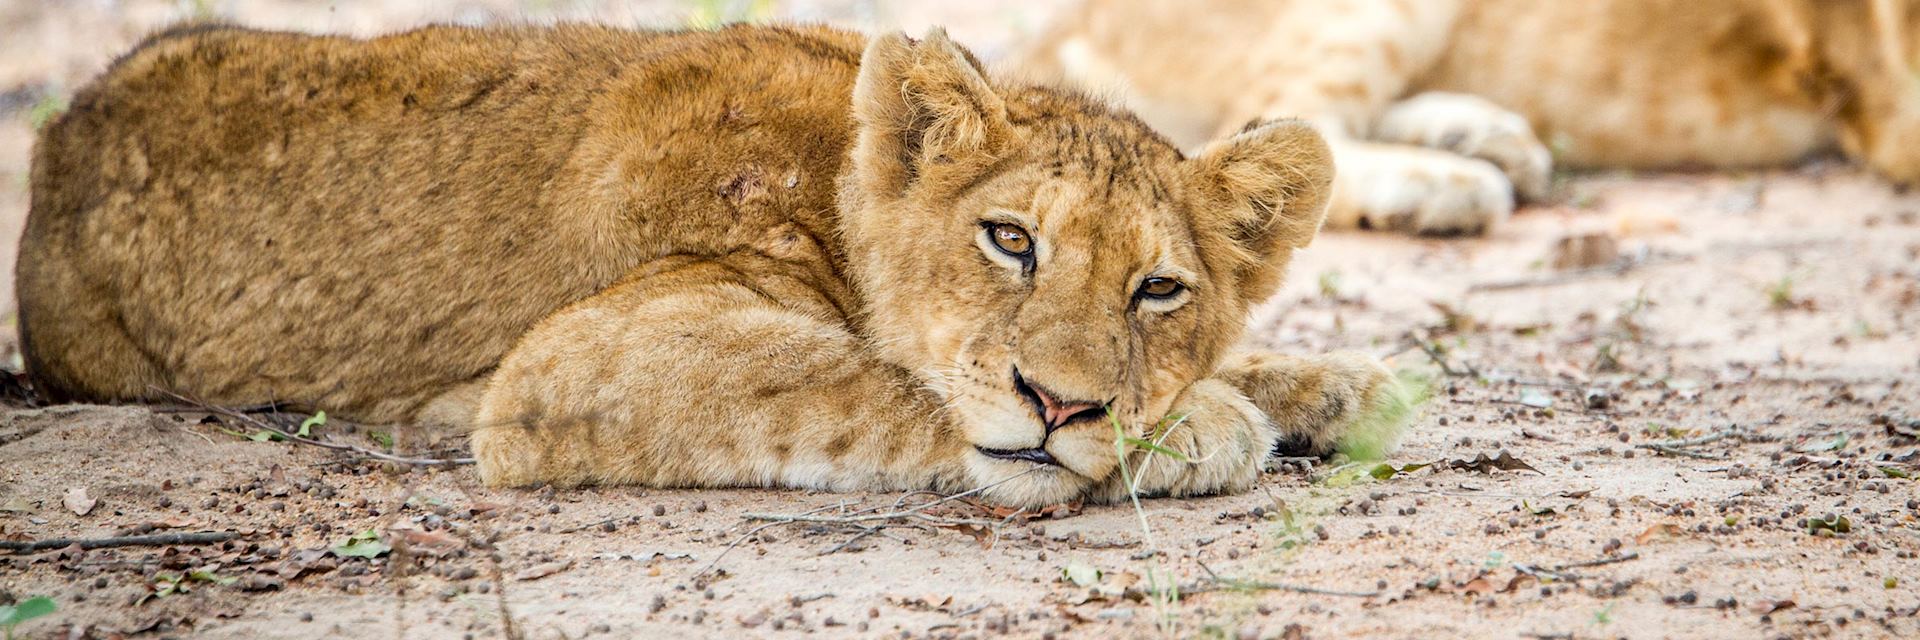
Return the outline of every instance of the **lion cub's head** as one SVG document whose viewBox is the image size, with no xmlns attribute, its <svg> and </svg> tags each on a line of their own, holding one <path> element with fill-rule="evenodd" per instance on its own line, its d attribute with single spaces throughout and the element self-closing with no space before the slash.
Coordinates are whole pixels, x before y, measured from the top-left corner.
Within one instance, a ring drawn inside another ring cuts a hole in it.
<svg viewBox="0 0 1920 640">
<path fill-rule="evenodd" d="M 936 30 L 918 43 L 896 33 L 875 38 L 865 53 L 852 100 L 858 140 L 840 188 L 843 231 L 865 310 L 864 327 L 885 358 L 911 370 L 944 400 L 974 448 L 968 463 L 974 478 L 1005 477 L 1045 462 L 1048 479 L 1025 489 L 1065 499 L 1114 468 L 1113 419 L 1135 432 L 1182 408 L 1175 403 L 1184 388 L 1209 375 L 1240 332 L 1249 309 L 1275 291 L 1292 250 L 1308 243 L 1321 223 L 1332 167 L 1325 143 L 1303 124 L 1283 122 L 1254 127 L 1189 159 L 1131 115 L 1058 91 L 995 85 L 968 54 Z"/>
</svg>

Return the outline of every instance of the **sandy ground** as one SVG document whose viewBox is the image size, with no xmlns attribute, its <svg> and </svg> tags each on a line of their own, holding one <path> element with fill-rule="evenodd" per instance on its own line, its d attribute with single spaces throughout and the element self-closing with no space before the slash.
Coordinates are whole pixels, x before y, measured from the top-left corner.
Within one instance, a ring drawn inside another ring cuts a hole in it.
<svg viewBox="0 0 1920 640">
<path fill-rule="evenodd" d="M 217 531 L 237 534 L 224 544 L 56 550 L 0 556 L 0 603 L 49 595 L 60 610 L 18 629 L 26 637 L 741 637 L 1177 637 L 1632 638 L 1915 637 L 1920 634 L 1920 492 L 1906 475 L 1920 471 L 1920 335 L 1920 202 L 1842 165 L 1816 164 L 1787 171 L 1733 175 L 1583 175 L 1564 180 L 1557 205 L 1533 208 L 1485 239 L 1429 241 L 1375 234 L 1328 234 L 1299 256 L 1289 288 L 1257 314 L 1249 342 L 1292 352 L 1362 349 L 1432 377 L 1437 391 L 1388 465 L 1442 463 L 1390 476 L 1375 465 L 1281 464 L 1249 495 L 1142 503 L 1149 536 L 1131 507 L 1066 508 L 1031 520 L 952 501 L 930 511 L 994 526 L 863 530 L 836 523 L 759 524 L 746 514 L 851 513 L 930 497 L 765 491 L 489 491 L 465 469 L 407 470 L 312 447 L 240 439 L 240 420 L 149 407 L 0 407 L 0 541 Z M 31 100 L 4 114 L 0 154 L 0 234 L 18 233 Z M 1598 230 L 1618 238 L 1621 269 L 1549 271 L 1556 241 Z M 374 531 L 395 549 L 370 560 L 328 552 L 357 532 Z M 313 429 L 323 439 L 375 448 L 373 429 L 334 422 Z M 1467 463 L 1504 452 L 1536 471 Z M 98 60 L 121 44 L 104 37 L 86 44 Z M 1715 437 L 1731 437 L 1662 451 L 1659 444 Z M 1177 600 L 1154 596 L 1170 581 L 1183 587 Z M 186 590 L 157 595 L 177 575 Z M 0 4 L 0 17 L 32 13 Z"/>
</svg>

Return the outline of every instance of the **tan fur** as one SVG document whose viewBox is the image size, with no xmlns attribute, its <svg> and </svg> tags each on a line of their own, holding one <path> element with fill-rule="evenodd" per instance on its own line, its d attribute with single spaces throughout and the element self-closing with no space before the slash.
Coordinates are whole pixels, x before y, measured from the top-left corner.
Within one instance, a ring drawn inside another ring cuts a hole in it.
<svg viewBox="0 0 1920 640">
<path fill-rule="evenodd" d="M 1131 116 L 1066 92 L 996 82 L 939 31 L 920 41 L 811 28 L 746 28 L 662 34 L 568 25 L 549 29 L 431 28 L 367 41 L 210 28 L 156 36 L 80 92 L 36 148 L 32 210 L 18 273 L 28 368 L 46 391 L 65 399 L 140 401 L 167 389 L 230 405 L 275 400 L 368 422 L 425 421 L 469 424 L 481 478 L 494 485 L 790 486 L 830 489 L 973 488 L 1017 476 L 988 495 L 1014 505 L 1119 497 L 1114 428 L 1161 437 L 1196 460 L 1150 464 L 1139 488 L 1152 495 L 1189 495 L 1246 489 L 1277 442 L 1320 454 L 1391 379 L 1368 360 L 1226 359 L 1250 308 L 1276 290 L 1292 251 L 1319 228 L 1332 174 L 1328 148 L 1308 126 L 1288 121 L 1253 127 L 1188 158 Z M 1112 414 L 1047 430 L 1012 375 L 1057 397 L 1106 403 Z M 1030 264 L 996 252 L 985 236 L 987 223 L 1020 223 L 1036 246 Z M 1180 278 L 1189 289 L 1174 300 L 1141 300 L 1134 291 L 1153 276 Z M 1037 465 L 984 452 L 1041 448 L 1059 465 Z"/>
<path fill-rule="evenodd" d="M 1920 1 L 1911 0 L 1259 0 L 1086 0 L 1028 46 L 1014 67 L 1119 94 L 1182 144 L 1196 144 L 1256 118 L 1301 117 L 1314 121 L 1332 138 L 1340 174 L 1329 224 L 1403 228 L 1426 232 L 1473 231 L 1503 218 L 1515 200 L 1543 196 L 1552 158 L 1571 166 L 1636 168 L 1773 166 L 1835 148 L 1900 183 L 1920 181 L 1920 78 L 1913 73 L 1919 54 Z"/>
</svg>

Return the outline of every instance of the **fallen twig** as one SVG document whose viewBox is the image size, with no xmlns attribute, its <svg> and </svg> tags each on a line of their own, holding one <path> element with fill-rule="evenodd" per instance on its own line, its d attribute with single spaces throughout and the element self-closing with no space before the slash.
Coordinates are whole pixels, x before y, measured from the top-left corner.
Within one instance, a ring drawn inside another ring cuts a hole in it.
<svg viewBox="0 0 1920 640">
<path fill-rule="evenodd" d="M 1687 451 L 1687 448 L 1708 444 L 1732 438 L 1748 442 L 1761 442 L 1773 440 L 1773 438 L 1735 429 L 1728 429 L 1692 438 L 1639 444 L 1635 447 L 1665 454 L 1700 459 L 1719 460 L 1728 456 Z"/>
<path fill-rule="evenodd" d="M 871 527 L 865 529 L 860 533 L 833 547 L 817 554 L 820 556 L 832 555 L 848 548 L 859 541 L 883 531 L 881 527 Z"/>
<path fill-rule="evenodd" d="M 1224 579 L 1205 583 L 1186 586 L 1180 588 L 1181 595 L 1220 591 L 1285 591 L 1304 594 L 1344 597 L 1369 598 L 1380 595 L 1379 591 L 1352 591 L 1328 589 L 1299 585 L 1261 581 Z"/>
<path fill-rule="evenodd" d="M 996 523 L 982 520 L 943 518 L 920 513 L 928 508 L 978 494 L 1038 471 L 1044 467 L 1036 465 L 1028 470 L 993 483 L 903 509 L 897 508 L 909 497 L 931 492 L 920 490 L 909 492 L 896 501 L 894 511 L 876 512 L 871 509 L 847 515 L 816 515 L 824 510 L 846 507 L 843 502 L 797 514 L 748 513 L 741 516 L 748 521 L 760 521 L 764 523 L 749 530 L 731 542 L 705 566 L 692 575 L 697 578 L 714 568 L 722 558 L 748 539 L 766 529 L 800 522 L 849 525 L 864 529 L 876 530 L 891 526 L 922 526 L 904 521 L 913 520 L 939 526 L 974 525 L 998 531 Z"/>
<path fill-rule="evenodd" d="M 1477 379 L 1481 377 L 1480 372 L 1472 364 L 1462 360 L 1461 365 L 1467 369 L 1462 372 L 1453 368 L 1445 356 L 1439 352 L 1430 341 L 1415 336 L 1416 345 L 1441 369 L 1443 374 L 1449 377 L 1466 377 Z"/>
<path fill-rule="evenodd" d="M 603 526 L 607 524 L 614 523 L 618 521 L 632 516 L 617 516 L 556 531 L 554 532 L 558 534 L 569 534 Z"/>
<path fill-rule="evenodd" d="M 1593 560 L 1557 565 L 1551 568 L 1525 563 L 1513 563 L 1513 568 L 1518 572 L 1540 578 L 1547 578 L 1564 581 L 1575 582 L 1585 577 L 1567 571 L 1571 569 L 1598 566 L 1628 561 L 1638 558 L 1637 552 L 1630 552 L 1625 554 L 1605 557 Z"/>
<path fill-rule="evenodd" d="M 1688 260 L 1688 257 L 1673 257 L 1652 256 L 1643 258 L 1619 260 L 1612 264 L 1596 267 L 1558 272 L 1544 275 L 1503 280 L 1480 282 L 1469 285 L 1467 292 L 1495 291 L 1550 286 L 1599 278 L 1620 276 L 1641 267 Z"/>
<path fill-rule="evenodd" d="M 1637 445 L 1636 448 L 1646 449 L 1662 454 L 1679 456 L 1697 459 L 1714 460 L 1724 460 L 1728 456 L 1694 452 L 1661 443 L 1646 443 Z"/>
<path fill-rule="evenodd" d="M 476 461 L 472 457 L 451 458 L 417 458 L 400 456 L 352 445 L 328 442 L 301 437 L 237 409 L 218 406 L 155 387 L 148 387 L 154 391 L 160 393 L 209 413 L 226 416 L 243 422 L 249 426 L 269 432 L 290 442 L 356 454 L 367 459 L 398 464 L 425 466 L 454 466 L 472 464 Z"/>
<path fill-rule="evenodd" d="M 1179 592 L 1184 595 L 1217 591 L 1285 591 L 1304 594 L 1368 598 L 1380 595 L 1380 591 L 1352 591 L 1328 589 L 1283 583 L 1234 579 L 1225 578 L 1217 574 L 1203 562 L 1199 566 L 1208 573 L 1208 582 L 1179 587 Z M 1128 591 L 1137 591 L 1141 595 L 1151 595 L 1135 586 Z"/>
<path fill-rule="evenodd" d="M 1574 413 L 1585 414 L 1614 415 L 1609 410 L 1585 407 L 1577 405 L 1553 406 L 1541 407 L 1521 400 L 1495 397 L 1489 397 L 1476 399 L 1470 398 L 1455 398 L 1450 400 L 1455 404 L 1473 404 L 1484 402 L 1522 406 L 1532 409 L 1541 410 L 1551 409 L 1557 411 L 1568 411 Z"/>
<path fill-rule="evenodd" d="M 1628 552 L 1628 553 L 1604 557 L 1592 560 L 1557 565 L 1550 570 L 1556 572 L 1562 572 L 1570 569 L 1600 566 L 1635 560 L 1640 556 L 1637 552 Z"/>
<path fill-rule="evenodd" d="M 84 549 L 132 546 L 154 546 L 208 544 L 222 542 L 240 537 L 237 532 L 193 532 L 97 538 L 66 538 L 31 541 L 0 541 L 0 550 L 23 552 L 65 548 L 76 545 Z"/>
</svg>

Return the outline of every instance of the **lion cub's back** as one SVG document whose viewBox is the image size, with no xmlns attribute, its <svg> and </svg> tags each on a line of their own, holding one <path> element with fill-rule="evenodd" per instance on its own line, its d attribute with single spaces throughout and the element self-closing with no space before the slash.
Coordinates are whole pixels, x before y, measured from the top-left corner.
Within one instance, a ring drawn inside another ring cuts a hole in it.
<svg viewBox="0 0 1920 640">
<path fill-rule="evenodd" d="M 625 226 L 621 211 L 582 189 L 606 177 L 582 148 L 642 148 L 689 144 L 633 129 L 627 139 L 606 139 L 632 112 L 729 92 L 721 76 L 675 79 L 663 58 L 710 60 L 715 67 L 762 52 L 776 66 L 784 53 L 756 44 L 766 31 L 648 32 L 572 25 L 547 28 L 430 28 L 369 40 L 207 27 L 179 29 L 151 38 L 74 97 L 70 110 L 47 127 L 35 151 L 31 209 L 18 269 L 23 335 L 30 370 L 56 395 L 87 400 L 150 397 L 150 386 L 184 391 L 218 402 L 285 400 L 321 406 L 365 420 L 398 420 L 447 387 L 481 376 L 539 317 L 603 287 L 660 246 Z"/>
</svg>

